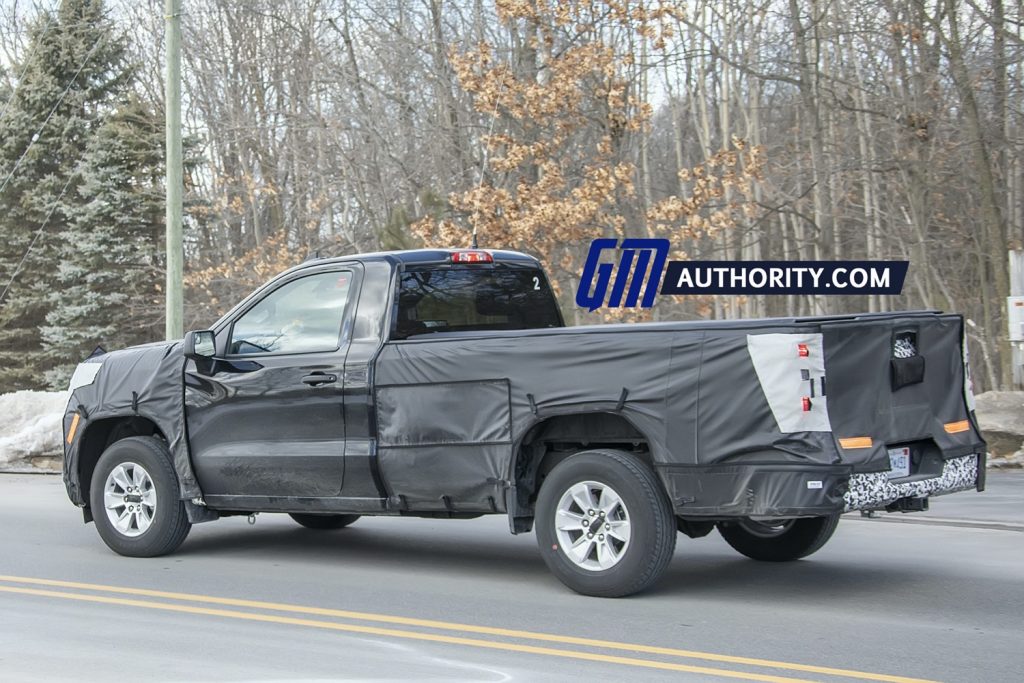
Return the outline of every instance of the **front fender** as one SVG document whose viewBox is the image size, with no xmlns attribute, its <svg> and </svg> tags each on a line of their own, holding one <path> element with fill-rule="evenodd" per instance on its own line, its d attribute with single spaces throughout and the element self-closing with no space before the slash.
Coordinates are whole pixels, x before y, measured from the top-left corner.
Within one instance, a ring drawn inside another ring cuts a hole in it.
<svg viewBox="0 0 1024 683">
<path fill-rule="evenodd" d="M 141 419 L 150 422 L 167 441 L 179 483 L 181 498 L 186 501 L 201 498 L 202 493 L 193 470 L 186 435 L 183 379 L 184 361 L 181 342 L 168 342 L 131 348 L 92 358 L 80 365 L 72 381 L 71 392 L 63 421 L 64 437 L 64 457 L 63 476 L 69 497 L 75 504 L 84 507 L 88 505 L 88 492 L 82 482 L 83 466 L 92 466 L 106 447 L 111 432 L 99 425 L 108 426 L 122 420 Z"/>
</svg>

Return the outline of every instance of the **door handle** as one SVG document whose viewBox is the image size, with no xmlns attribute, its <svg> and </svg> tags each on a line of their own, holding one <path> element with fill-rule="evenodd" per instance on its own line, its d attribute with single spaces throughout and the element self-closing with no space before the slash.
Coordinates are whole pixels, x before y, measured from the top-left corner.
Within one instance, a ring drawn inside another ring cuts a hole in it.
<svg viewBox="0 0 1024 683">
<path fill-rule="evenodd" d="M 328 374 L 320 372 L 316 372 L 303 377 L 301 381 L 305 384 L 316 387 L 320 385 L 333 383 L 337 381 L 337 376 L 333 374 Z"/>
</svg>

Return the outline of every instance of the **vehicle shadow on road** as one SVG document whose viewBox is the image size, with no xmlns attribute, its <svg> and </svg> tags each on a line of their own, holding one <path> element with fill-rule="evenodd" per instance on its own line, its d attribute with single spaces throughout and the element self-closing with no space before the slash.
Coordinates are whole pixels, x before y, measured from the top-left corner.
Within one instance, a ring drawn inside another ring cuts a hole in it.
<svg viewBox="0 0 1024 683">
<path fill-rule="evenodd" d="M 482 576 L 549 577 L 532 534 L 514 538 L 503 534 L 494 536 L 475 525 L 458 533 L 441 535 L 435 528 L 425 529 L 408 520 L 362 525 L 328 532 L 307 530 L 274 520 L 267 523 L 259 522 L 255 528 L 235 524 L 204 529 L 187 540 L 174 557 L 226 557 L 255 562 L 290 563 L 294 562 L 333 563 L 358 571 L 397 570 L 444 572 L 454 575 L 467 572 Z M 734 599 L 746 595 L 759 600 L 799 601 L 832 600 L 840 593 L 844 601 L 878 594 L 907 588 L 919 593 L 929 580 L 927 567 L 910 574 L 903 565 L 893 567 L 875 562 L 830 561 L 825 555 L 789 563 L 762 563 L 741 557 L 716 542 L 688 542 L 680 537 L 675 559 L 658 584 L 643 595 L 654 597 L 681 596 L 719 597 L 727 595 Z"/>
<path fill-rule="evenodd" d="M 434 535 L 420 535 L 395 527 L 382 534 L 378 528 L 372 529 L 355 527 L 325 532 L 285 526 L 276 526 L 263 529 L 243 529 L 233 533 L 218 533 L 192 537 L 175 553 L 175 557 L 228 556 L 266 561 L 289 561 L 336 562 L 355 569 L 409 568 L 436 571 L 453 570 L 481 572 L 514 572 L 518 575 L 547 575 L 547 570 L 530 537 L 527 543 L 510 543 L 508 536 L 493 541 L 481 536 L 471 539 L 456 535 L 445 539 Z"/>
<path fill-rule="evenodd" d="M 841 545 L 803 560 L 784 563 L 757 562 L 739 556 L 717 538 L 689 541 L 680 537 L 675 557 L 658 584 L 632 599 L 641 602 L 669 598 L 683 601 L 748 602 L 760 609 L 814 609 L 891 611 L 893 595 L 899 595 L 901 608 L 923 615 L 938 615 L 967 601 L 979 605 L 991 603 L 1003 591 L 1015 591 L 1012 577 L 985 583 L 963 582 L 919 559 L 849 552 Z M 173 557 L 194 559 L 206 557 L 242 561 L 249 567 L 261 564 L 319 564 L 360 572 L 387 571 L 412 575 L 469 576 L 504 587 L 511 575 L 558 599 L 579 599 L 552 580 L 531 534 L 510 537 L 503 525 L 445 521 L 437 524 L 415 520 L 361 521 L 351 528 L 326 532 L 303 529 L 281 520 L 272 519 L 251 528 L 236 520 L 197 529 Z M 455 534 L 440 525 L 465 524 Z"/>
</svg>

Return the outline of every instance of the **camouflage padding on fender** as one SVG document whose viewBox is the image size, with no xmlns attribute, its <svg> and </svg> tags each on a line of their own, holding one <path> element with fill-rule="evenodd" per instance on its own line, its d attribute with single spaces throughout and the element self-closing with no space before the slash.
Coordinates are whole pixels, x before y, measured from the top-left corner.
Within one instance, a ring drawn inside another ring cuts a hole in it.
<svg viewBox="0 0 1024 683">
<path fill-rule="evenodd" d="M 855 474 L 849 478 L 849 489 L 844 496 L 844 512 L 881 508 L 902 498 L 939 495 L 976 488 L 978 473 L 978 456 L 973 454 L 951 459 L 945 462 L 940 476 L 922 480 L 900 483 L 889 480 L 886 472 Z"/>
</svg>

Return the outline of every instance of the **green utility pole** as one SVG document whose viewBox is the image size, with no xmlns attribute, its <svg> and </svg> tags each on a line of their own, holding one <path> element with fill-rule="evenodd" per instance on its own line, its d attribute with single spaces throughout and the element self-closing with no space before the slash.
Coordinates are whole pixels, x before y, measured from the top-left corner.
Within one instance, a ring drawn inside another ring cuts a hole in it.
<svg viewBox="0 0 1024 683">
<path fill-rule="evenodd" d="M 166 329 L 165 336 L 169 340 L 183 337 L 183 270 L 182 205 L 183 182 L 181 126 L 181 35 L 180 20 L 182 0 L 165 0 L 166 32 L 165 36 L 166 56 L 165 108 L 166 114 Z"/>
</svg>

